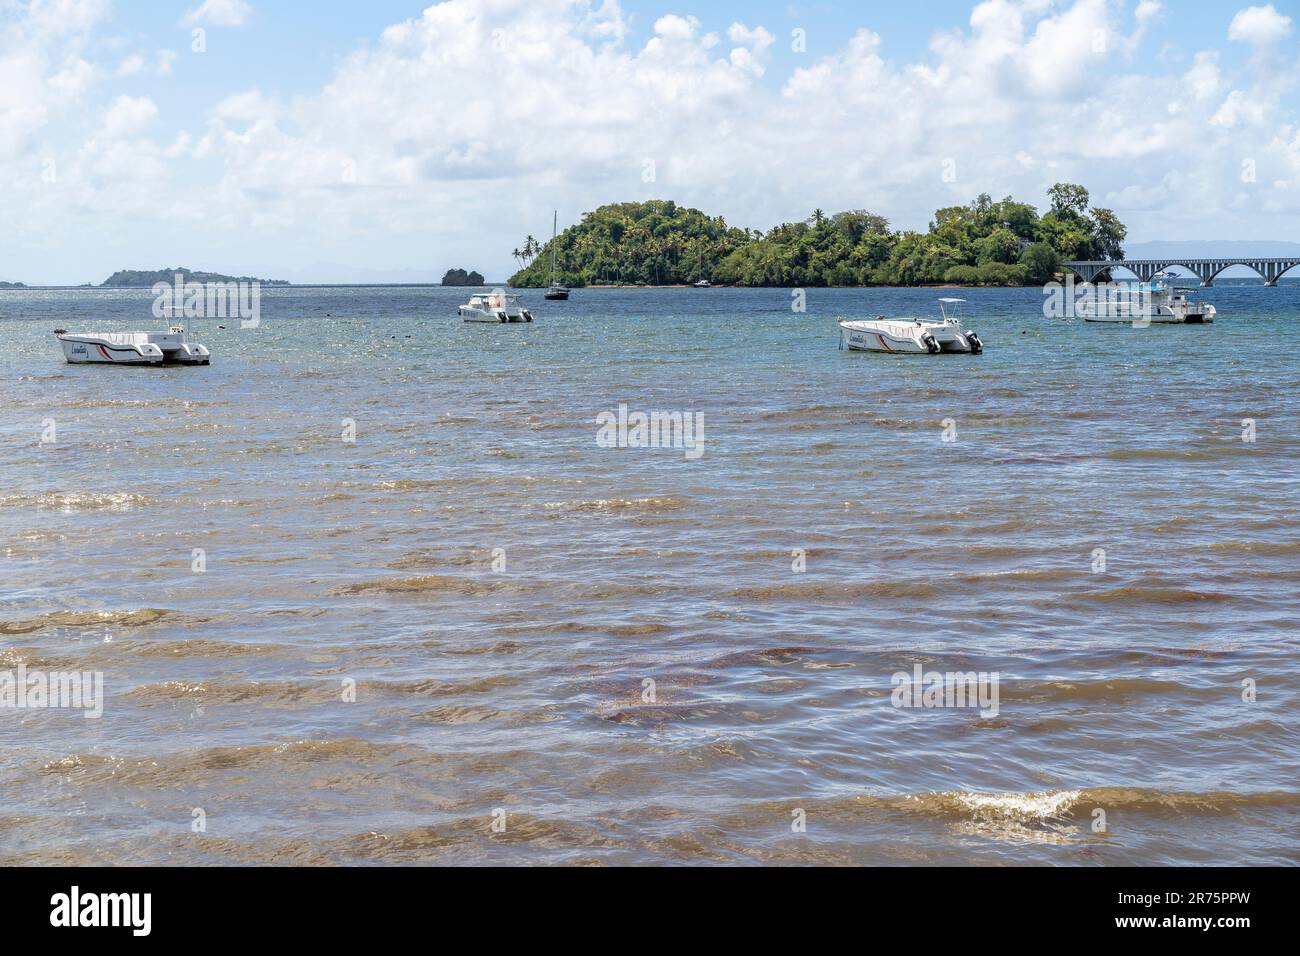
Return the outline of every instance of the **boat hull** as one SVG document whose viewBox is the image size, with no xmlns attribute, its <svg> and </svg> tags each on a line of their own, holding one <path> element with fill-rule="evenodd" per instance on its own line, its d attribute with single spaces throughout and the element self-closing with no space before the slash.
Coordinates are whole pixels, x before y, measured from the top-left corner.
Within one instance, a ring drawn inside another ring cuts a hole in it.
<svg viewBox="0 0 1300 956">
<path fill-rule="evenodd" d="M 554 301 L 561 301 L 569 299 L 569 290 L 549 290 L 543 294 L 543 299 Z"/>
<path fill-rule="evenodd" d="M 1084 315 L 1084 322 L 1132 325 L 1139 326 L 1149 324 L 1213 324 L 1216 312 L 1212 306 L 1204 310 L 1190 310 L 1186 312 L 1173 312 L 1167 311 L 1154 313 L 1149 316 L 1120 315 L 1116 314 Z"/>
<path fill-rule="evenodd" d="M 977 350 L 972 334 L 952 325 L 852 321 L 840 323 L 842 342 L 849 350 L 897 354 L 971 353 Z M 926 339 L 934 340 L 933 348 Z"/>
<path fill-rule="evenodd" d="M 186 342 L 180 333 L 127 332 L 98 334 L 76 333 L 56 333 L 68 364 L 160 365 L 169 364 L 207 365 L 210 361 L 210 353 L 205 347 L 197 343 Z"/>
<path fill-rule="evenodd" d="M 468 322 L 498 324 L 532 322 L 532 316 L 528 310 L 481 310 L 462 305 L 458 311 L 463 321 Z"/>
<path fill-rule="evenodd" d="M 78 336 L 60 338 L 66 361 L 72 364 L 158 365 L 163 363 L 164 357 L 160 348 L 148 344 L 138 345 L 116 345 L 104 339 Z"/>
</svg>

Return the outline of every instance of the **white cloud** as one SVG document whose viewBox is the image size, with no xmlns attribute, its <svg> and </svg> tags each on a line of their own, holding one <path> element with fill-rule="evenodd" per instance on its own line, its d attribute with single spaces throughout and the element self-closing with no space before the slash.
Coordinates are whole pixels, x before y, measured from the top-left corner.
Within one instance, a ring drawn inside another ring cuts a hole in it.
<svg viewBox="0 0 1300 956">
<path fill-rule="evenodd" d="M 1196 100 L 1205 100 L 1217 94 L 1221 87 L 1221 73 L 1218 62 L 1219 58 L 1217 51 L 1200 51 L 1195 54 L 1192 66 L 1183 77 L 1187 87 Z"/>
<path fill-rule="evenodd" d="M 1244 8 L 1236 13 L 1231 22 L 1228 35 L 1230 40 L 1243 42 L 1259 46 L 1275 43 L 1291 34 L 1291 18 L 1279 13 L 1271 3 L 1265 6 L 1255 6 Z"/>
<path fill-rule="evenodd" d="M 111 10 L 111 0 L 32 0 L 27 9 L 26 28 L 34 36 L 40 38 L 64 37 L 85 32 L 106 16 Z"/>
<path fill-rule="evenodd" d="M 201 6 L 188 12 L 184 18 L 183 22 L 190 25 L 201 23 L 227 27 L 239 26 L 246 22 L 253 11 L 252 6 L 245 0 L 204 0 Z"/>
<path fill-rule="evenodd" d="M 155 103 L 147 97 L 133 97 L 121 94 L 113 103 L 105 115 L 103 123 L 104 134 L 113 139 L 128 138 L 144 131 L 158 118 L 158 109 Z"/>
<path fill-rule="evenodd" d="M 654 25 L 655 34 L 670 40 L 688 40 L 695 34 L 700 25 L 700 21 L 695 17 L 684 17 L 671 14 L 659 18 Z"/>
<path fill-rule="evenodd" d="M 695 205 L 740 225 L 761 226 L 805 217 L 812 208 L 870 207 L 905 228 L 924 228 L 936 206 L 968 201 L 982 191 L 1044 205 L 1046 188 L 1060 180 L 1081 181 L 1125 218 L 1135 239 L 1189 233 L 1226 236 L 1275 213 L 1278 232 L 1300 215 L 1300 124 L 1292 91 L 1300 73 L 1285 64 L 1261 71 L 1258 57 L 1241 67 L 1212 48 L 1163 60 L 1137 48 L 1163 9 L 1153 0 L 986 0 L 973 7 L 967 26 L 938 33 L 924 55 L 900 61 L 885 36 L 864 28 L 777 77 L 773 24 L 714 22 L 680 13 L 651 18 L 652 35 L 639 45 L 615 0 L 446 0 L 356 46 L 321 88 L 291 97 L 275 89 L 272 73 L 232 80 L 218 95 L 169 110 L 165 126 L 152 99 L 119 95 L 111 75 L 124 51 L 105 64 L 74 33 L 36 42 L 32 23 L 17 48 L 0 48 L 0 205 L 22 222 L 60 223 L 62 235 L 83 235 L 86 209 L 120 216 L 150 260 L 157 255 L 156 216 L 190 217 L 213 247 L 227 242 L 271 271 L 356 256 L 356 266 L 406 266 L 454 251 L 460 265 L 502 275 L 510 266 L 508 250 L 559 207 L 562 221 L 605 202 L 660 197 Z M 60 156 L 60 188 L 45 195 L 42 217 L 23 214 L 30 190 L 14 185 L 48 145 Z M 155 189 L 173 179 L 184 181 L 186 202 L 158 212 Z M 1244 190 L 1236 175 L 1247 155 L 1258 163 L 1259 182 Z M 466 209 L 488 228 L 464 229 Z M 153 72 L 170 71 L 172 57 L 160 55 Z"/>
<path fill-rule="evenodd" d="M 121 61 L 114 74 L 119 77 L 131 76 L 140 73 L 144 67 L 144 60 L 142 56 L 138 54 L 132 54 Z"/>
</svg>

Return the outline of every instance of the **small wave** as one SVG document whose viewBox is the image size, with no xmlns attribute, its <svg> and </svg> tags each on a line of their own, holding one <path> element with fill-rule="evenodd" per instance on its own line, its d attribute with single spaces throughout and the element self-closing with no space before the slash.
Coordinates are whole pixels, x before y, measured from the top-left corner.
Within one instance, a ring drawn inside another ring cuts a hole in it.
<svg viewBox="0 0 1300 956">
<path fill-rule="evenodd" d="M 1083 592 L 1070 595 L 1069 600 L 1083 603 L 1152 604 L 1172 605 L 1209 602 L 1222 602 L 1232 600 L 1232 596 L 1221 592 L 1203 591 L 1186 588 L 1163 586 L 1121 586 L 1115 588 Z"/>
<path fill-rule="evenodd" d="M 13 494 L 0 496 L 0 508 L 32 508 L 40 510 L 56 510 L 64 512 L 105 511 L 114 512 L 127 512 L 150 505 L 153 501 L 146 496 L 129 492 L 106 493 L 53 492 L 41 494 Z"/>
<path fill-rule="evenodd" d="M 858 804 L 919 813 L 940 818 L 1025 824 L 1089 819 L 1093 808 L 1158 813 L 1232 814 L 1246 808 L 1290 808 L 1300 806 L 1300 792 L 1270 791 L 1250 793 L 1173 791 L 1131 787 L 1099 787 L 1035 792 L 984 792 L 960 790 L 907 795 L 899 797 L 857 797 Z"/>
<path fill-rule="evenodd" d="M 656 726 L 667 723 L 713 717 L 723 712 L 723 705 L 713 702 L 698 702 L 608 705 L 597 708 L 596 713 L 602 719 L 615 723 L 641 727 Z"/>
<path fill-rule="evenodd" d="M 815 648 L 803 646 L 789 646 L 732 652 L 700 663 L 701 667 L 713 669 L 726 669 L 740 667 L 760 667 L 778 665 L 782 666 L 802 662 L 813 656 L 823 652 Z"/>
<path fill-rule="evenodd" d="M 938 423 L 927 420 L 912 420 L 879 417 L 869 420 L 872 425 L 900 430 L 921 430 L 941 427 Z"/>
<path fill-rule="evenodd" d="M 1184 694 L 1193 689 L 1181 682 L 1138 677 L 1079 681 L 1001 681 L 999 695 L 1001 702 L 1090 701 L 1126 699 L 1166 694 Z"/>
<path fill-rule="evenodd" d="M 131 642 L 118 645 L 120 651 L 137 654 L 148 657 L 198 657 L 206 659 L 215 659 L 265 654 L 270 652 L 269 648 L 256 645 L 221 641 L 209 639 L 186 639 L 171 641 Z"/>
<path fill-rule="evenodd" d="M 444 575 L 425 575 L 406 578 L 392 578 L 342 585 L 333 589 L 330 593 L 341 596 L 374 592 L 393 594 L 425 594 L 450 593 L 474 596 L 490 594 L 501 589 L 501 583 Z"/>
<path fill-rule="evenodd" d="M 413 716 L 415 720 L 444 724 L 459 724 L 478 723 L 495 719 L 503 715 L 503 712 L 490 707 L 482 706 L 452 705 L 443 705 Z"/>
<path fill-rule="evenodd" d="M 1280 542 L 1240 541 L 1218 541 L 1209 545 L 1209 549 L 1213 551 L 1222 551 L 1230 553 L 1242 553 L 1257 554 L 1263 556 L 1283 556 L 1300 553 L 1300 540 Z"/>
<path fill-rule="evenodd" d="M 851 409 L 839 406 L 819 405 L 784 409 L 767 412 L 759 416 L 759 420 L 764 421 L 778 422 L 810 420 L 818 422 L 843 419 L 851 417 Z"/>
<path fill-rule="evenodd" d="M 496 632 L 506 634 L 607 634 L 613 636 L 641 636 L 665 634 L 672 629 L 667 625 L 653 622 L 620 624 L 590 624 L 573 621 L 559 621 L 561 622 L 520 625 L 505 625 L 494 628 Z"/>
<path fill-rule="evenodd" d="M 1079 571 L 1062 568 L 1025 568 L 985 572 L 955 573 L 951 575 L 957 580 L 974 583 L 989 581 L 1004 581 L 1009 579 L 1017 581 L 1055 581 L 1078 577 Z"/>
<path fill-rule="evenodd" d="M 493 557 L 489 550 L 483 549 L 459 553 L 444 552 L 425 550 L 407 553 L 389 563 L 386 567 L 396 570 L 415 570 L 453 566 L 465 567 L 474 566 L 489 567 Z"/>
<path fill-rule="evenodd" d="M 0 622 L 0 634 L 19 634 L 28 633 L 52 627 L 137 627 L 152 624 L 173 612 L 163 609 L 145 608 L 131 611 L 108 611 L 86 612 L 61 611 L 48 613 L 31 619 Z"/>
<path fill-rule="evenodd" d="M 942 592 L 934 585 L 925 581 L 882 580 L 856 583 L 803 582 L 739 588 L 730 592 L 728 596 L 740 600 L 758 601 L 775 600 L 820 601 L 848 601 L 877 597 L 881 598 L 920 599 L 935 597 Z"/>
<path fill-rule="evenodd" d="M 173 680 L 160 683 L 140 685 L 128 692 L 125 696 L 146 706 L 156 703 L 191 701 L 197 704 L 225 705 L 249 702 L 289 704 L 313 700 L 321 702 L 339 699 L 339 685 L 317 682 L 309 683 L 290 681 L 251 681 L 240 683 L 208 681 Z"/>
<path fill-rule="evenodd" d="M 404 745 L 379 743 L 357 739 L 304 740 L 243 746 L 208 748 L 194 752 L 146 757 L 130 757 L 87 753 L 73 754 L 46 763 L 39 768 L 42 775 L 65 778 L 79 782 L 115 782 L 122 785 L 171 788 L 181 783 L 199 783 L 213 779 L 216 774 L 227 771 L 267 771 L 291 775 L 313 765 L 337 762 L 351 769 L 393 759 L 412 749 Z M 420 759 L 439 762 L 442 758 L 420 751 Z"/>
<path fill-rule="evenodd" d="M 400 492 L 428 490 L 465 484 L 462 478 L 447 478 L 445 479 L 401 479 L 381 481 L 368 486 L 371 490 L 380 491 L 393 491 Z"/>
<path fill-rule="evenodd" d="M 1105 458 L 1116 461 L 1208 461 L 1224 457 L 1228 452 L 1224 450 L 1212 451 L 1208 449 L 1181 448 L 1127 448 L 1115 449 L 1105 454 Z"/>
<path fill-rule="evenodd" d="M 1093 455 L 1072 454 L 1023 453 L 993 460 L 995 464 L 1040 465 L 1064 465 L 1094 462 L 1099 460 Z"/>
<path fill-rule="evenodd" d="M 414 696 L 452 696 L 460 694 L 488 693 L 517 685 L 520 681 L 516 676 L 504 675 L 487 676 L 465 681 L 450 681 L 431 678 L 417 681 L 394 682 L 376 681 L 361 681 L 358 686 L 359 693 L 374 691 L 381 693 Z"/>
<path fill-rule="evenodd" d="M 664 497 L 648 497 L 628 499 L 621 498 L 574 501 L 549 502 L 544 504 L 545 510 L 575 513 L 602 513 L 626 511 L 654 512 L 678 510 L 686 506 L 686 501 L 680 497 L 668 496 Z"/>
</svg>

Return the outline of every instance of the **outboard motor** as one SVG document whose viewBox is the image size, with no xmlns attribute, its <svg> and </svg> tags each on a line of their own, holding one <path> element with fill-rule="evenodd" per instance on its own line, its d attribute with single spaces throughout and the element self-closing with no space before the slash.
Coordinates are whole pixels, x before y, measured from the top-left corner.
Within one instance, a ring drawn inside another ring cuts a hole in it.
<svg viewBox="0 0 1300 956">
<path fill-rule="evenodd" d="M 977 332 L 972 330 L 964 332 L 972 354 L 981 354 L 983 350 L 982 342 Z"/>
<path fill-rule="evenodd" d="M 921 338 L 922 343 L 930 354 L 935 354 L 939 352 L 941 348 L 934 335 L 926 331 Z"/>
<path fill-rule="evenodd" d="M 506 323 L 508 320 L 507 314 L 504 312 L 498 312 L 499 320 L 502 323 Z"/>
</svg>

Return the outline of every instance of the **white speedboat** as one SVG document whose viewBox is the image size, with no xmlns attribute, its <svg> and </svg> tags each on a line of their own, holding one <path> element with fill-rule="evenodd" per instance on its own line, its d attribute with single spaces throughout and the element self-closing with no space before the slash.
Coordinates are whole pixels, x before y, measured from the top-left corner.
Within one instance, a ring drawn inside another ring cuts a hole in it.
<svg viewBox="0 0 1300 956">
<path fill-rule="evenodd" d="M 842 320 L 838 322 L 841 332 L 840 347 L 852 350 L 913 354 L 963 353 L 980 354 L 984 347 L 978 333 L 964 328 L 955 313 L 962 299 L 940 298 L 941 321 L 931 322 L 910 318 L 890 319 L 880 316 L 874 320 Z"/>
<path fill-rule="evenodd" d="M 517 303 L 521 294 L 504 292 L 501 288 L 495 288 L 491 292 L 472 295 L 467 304 L 459 306 L 458 313 L 465 322 L 482 322 L 501 323 L 534 321 L 531 312 Z"/>
<path fill-rule="evenodd" d="M 70 333 L 62 329 L 56 329 L 55 334 L 62 346 L 66 359 L 69 363 L 136 364 L 158 365 L 166 363 L 206 365 L 210 362 L 210 351 L 203 345 L 187 341 L 184 327 L 174 325 L 166 332 L 140 332 Z"/>
<path fill-rule="evenodd" d="M 1086 321 L 1133 324 L 1212 324 L 1217 313 L 1215 307 L 1209 303 L 1189 301 L 1186 294 L 1189 290 L 1173 286 L 1161 280 L 1168 277 L 1161 274 L 1148 284 L 1126 283 L 1091 287 L 1075 304 L 1075 312 Z"/>
<path fill-rule="evenodd" d="M 711 288 L 711 282 L 707 279 L 703 279 L 696 281 L 693 285 L 694 288 Z"/>
</svg>

